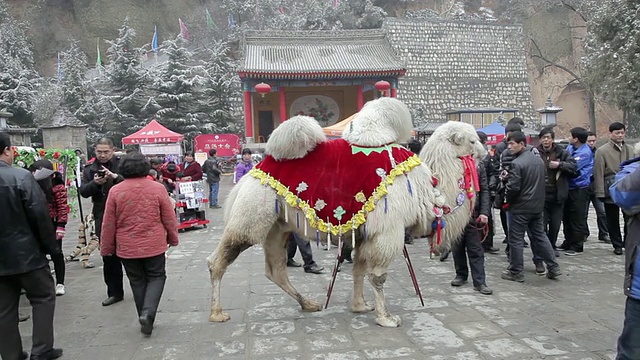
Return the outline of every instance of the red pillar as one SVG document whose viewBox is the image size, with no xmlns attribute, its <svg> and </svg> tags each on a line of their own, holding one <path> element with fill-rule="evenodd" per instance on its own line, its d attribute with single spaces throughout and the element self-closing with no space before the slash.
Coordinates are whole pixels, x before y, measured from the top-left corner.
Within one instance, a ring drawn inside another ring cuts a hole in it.
<svg viewBox="0 0 640 360">
<path fill-rule="evenodd" d="M 283 86 L 279 86 L 279 103 L 280 121 L 281 123 L 287 120 L 286 105 L 286 103 L 285 90 Z"/>
<path fill-rule="evenodd" d="M 245 123 L 245 135 L 247 139 L 253 138 L 253 134 L 252 103 L 252 95 L 250 91 L 244 91 L 244 101 Z"/>
<path fill-rule="evenodd" d="M 397 96 L 397 89 L 395 88 L 391 88 L 391 96 L 392 98 L 396 98 Z"/>
<path fill-rule="evenodd" d="M 363 87 L 362 85 L 357 85 L 357 111 L 360 111 L 362 108 L 364 104 Z"/>
</svg>

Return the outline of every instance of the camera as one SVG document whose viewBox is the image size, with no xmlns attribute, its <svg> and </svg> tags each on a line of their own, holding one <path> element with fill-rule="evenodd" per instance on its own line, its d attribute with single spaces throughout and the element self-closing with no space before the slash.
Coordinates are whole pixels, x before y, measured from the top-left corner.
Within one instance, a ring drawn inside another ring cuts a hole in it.
<svg viewBox="0 0 640 360">
<path fill-rule="evenodd" d="M 98 177 L 105 177 L 106 173 L 106 170 L 100 169 L 102 170 L 98 170 L 97 173 Z"/>
</svg>

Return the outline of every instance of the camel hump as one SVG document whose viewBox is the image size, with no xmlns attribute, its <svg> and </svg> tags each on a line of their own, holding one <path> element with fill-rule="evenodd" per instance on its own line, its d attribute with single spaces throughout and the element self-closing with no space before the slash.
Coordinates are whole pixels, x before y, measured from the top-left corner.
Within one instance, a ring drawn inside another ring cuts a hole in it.
<svg viewBox="0 0 640 360">
<path fill-rule="evenodd" d="M 306 116 L 295 116 L 281 124 L 275 129 L 268 139 L 265 151 L 276 160 L 295 159 L 303 158 L 320 143 L 328 141 L 322 129 L 318 123 L 314 118 Z"/>
</svg>

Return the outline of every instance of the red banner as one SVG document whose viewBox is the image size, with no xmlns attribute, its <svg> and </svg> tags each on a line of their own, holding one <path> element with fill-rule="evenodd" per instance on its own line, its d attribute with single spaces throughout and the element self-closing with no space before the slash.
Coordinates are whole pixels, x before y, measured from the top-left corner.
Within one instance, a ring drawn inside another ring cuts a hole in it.
<svg viewBox="0 0 640 360">
<path fill-rule="evenodd" d="M 241 142 L 239 137 L 234 134 L 203 134 L 194 138 L 194 148 L 195 152 L 203 152 L 208 153 L 210 149 L 216 149 L 217 151 L 216 157 L 230 157 L 240 153 L 241 149 Z"/>
</svg>

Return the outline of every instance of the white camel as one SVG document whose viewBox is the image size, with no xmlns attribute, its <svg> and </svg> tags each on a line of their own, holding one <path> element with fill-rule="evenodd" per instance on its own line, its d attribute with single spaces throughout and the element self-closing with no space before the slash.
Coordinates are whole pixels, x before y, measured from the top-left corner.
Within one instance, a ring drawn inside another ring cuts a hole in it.
<svg viewBox="0 0 640 360">
<path fill-rule="evenodd" d="M 398 327 L 401 319 L 390 313 L 386 305 L 383 290 L 389 266 L 402 251 L 405 228 L 410 228 L 414 234 L 424 235 L 434 232 L 434 241 L 441 239 L 444 246 L 458 238 L 468 221 L 474 196 L 472 177 L 465 176 L 465 167 L 461 158 L 472 154 L 482 147 L 472 125 L 455 122 L 446 123 L 436 131 L 421 152 L 423 163 L 414 155 L 398 145 L 411 139 L 412 122 L 408 107 L 398 99 L 382 98 L 366 103 L 339 140 L 327 140 L 321 128 L 313 118 L 298 115 L 286 121 L 273 132 L 266 146 L 267 159 L 237 183 L 230 193 L 224 207 L 225 228 L 219 246 L 207 259 L 212 285 L 210 322 L 225 322 L 231 317 L 221 309 L 220 298 L 221 280 L 228 266 L 245 250 L 253 245 L 262 244 L 265 257 L 265 275 L 299 303 L 303 311 L 320 311 L 321 304 L 300 294 L 289 281 L 286 265 L 286 246 L 290 233 L 294 231 L 309 240 L 318 236 L 335 244 L 340 239 L 354 242 L 353 290 L 352 311 L 358 313 L 376 310 L 376 323 L 385 327 Z M 359 202 L 360 210 L 350 218 L 341 218 L 343 209 L 341 205 L 334 210 L 335 218 L 320 217 L 325 201 L 311 198 L 302 199 L 308 184 L 315 181 L 332 190 L 330 197 L 343 196 L 330 205 Z M 375 181 L 376 188 L 368 193 L 342 193 L 345 184 L 355 178 Z M 363 288 L 365 274 L 374 289 L 375 307 L 365 303 Z M 287 185 L 273 173 L 289 178 L 304 177 L 300 172 L 318 174 L 318 178 Z M 361 156 L 349 164 L 360 169 L 375 169 L 375 171 L 361 170 L 341 171 L 350 156 Z M 350 154 L 335 155 L 340 146 Z M 318 169 L 328 164 L 335 164 L 336 168 Z"/>
</svg>

